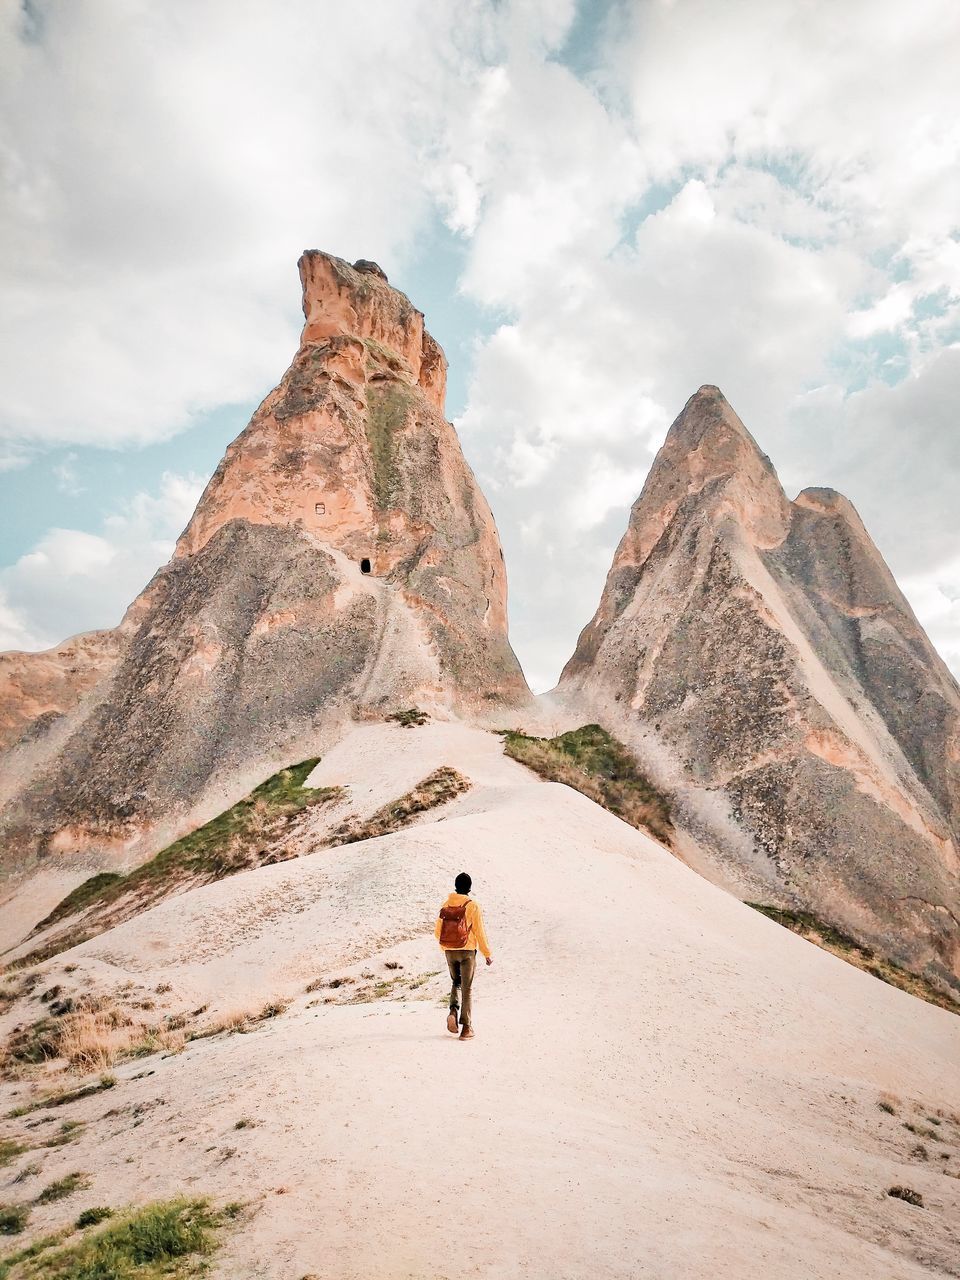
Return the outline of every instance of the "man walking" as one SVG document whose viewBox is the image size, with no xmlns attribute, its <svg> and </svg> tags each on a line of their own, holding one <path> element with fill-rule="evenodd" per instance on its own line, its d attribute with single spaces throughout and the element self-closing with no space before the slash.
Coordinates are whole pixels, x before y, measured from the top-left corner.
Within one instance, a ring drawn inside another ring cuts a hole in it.
<svg viewBox="0 0 960 1280">
<path fill-rule="evenodd" d="M 471 877 L 462 871 L 455 879 L 455 889 L 441 908 L 435 929 L 435 935 L 444 951 L 452 981 L 447 1030 L 456 1035 L 458 1028 L 458 1009 L 461 1041 L 473 1038 L 471 993 L 478 947 L 484 957 L 488 966 L 493 964 L 479 904 L 469 898 L 472 885 Z"/>
</svg>

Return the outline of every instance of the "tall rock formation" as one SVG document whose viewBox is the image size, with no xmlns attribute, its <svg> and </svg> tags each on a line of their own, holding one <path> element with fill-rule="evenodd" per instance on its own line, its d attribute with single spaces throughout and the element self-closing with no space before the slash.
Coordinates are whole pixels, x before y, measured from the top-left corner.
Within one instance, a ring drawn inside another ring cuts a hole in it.
<svg viewBox="0 0 960 1280">
<path fill-rule="evenodd" d="M 921 628 L 850 502 L 830 489 L 807 489 L 790 503 L 773 469 L 717 388 L 705 386 L 687 402 L 656 458 L 617 551 L 597 610 L 561 677 L 560 689 L 625 735 L 675 794 L 674 815 L 713 855 L 691 857 L 706 874 L 746 896 L 808 910 L 960 994 L 960 689 Z"/>
<path fill-rule="evenodd" d="M 21 737 L 0 763 L 4 862 L 24 864 L 37 855 L 91 853 L 102 861 L 134 862 L 204 809 L 219 808 L 278 766 L 319 753 L 350 717 L 411 705 L 470 714 L 530 696 L 507 638 L 505 569 L 493 518 L 443 414 L 446 361 L 417 311 L 372 262 L 354 264 L 311 250 L 300 259 L 305 323 L 299 350 L 282 380 L 228 449 L 169 561 L 132 605 L 118 630 L 78 644 L 84 656 L 67 672 L 77 643 L 46 655 L 8 655 L 0 661 L 0 692 L 13 702 L 26 686 L 41 690 L 0 715 L 0 725 Z"/>
</svg>

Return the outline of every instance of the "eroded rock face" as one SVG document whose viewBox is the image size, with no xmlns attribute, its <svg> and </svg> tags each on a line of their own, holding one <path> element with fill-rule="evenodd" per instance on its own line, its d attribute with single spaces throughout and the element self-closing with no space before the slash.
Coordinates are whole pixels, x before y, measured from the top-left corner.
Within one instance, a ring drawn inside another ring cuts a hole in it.
<svg viewBox="0 0 960 1280">
<path fill-rule="evenodd" d="M 319 753 L 348 718 L 415 704 L 429 710 L 475 713 L 530 697 L 506 634 L 506 575 L 494 520 L 442 412 L 446 364 L 441 350 L 424 329 L 422 316 L 373 263 L 349 264 L 319 252 L 306 252 L 300 262 L 305 322 L 300 348 L 283 379 L 225 453 L 172 557 L 131 607 L 120 629 L 100 642 L 114 657 L 90 697 L 29 752 L 16 746 L 0 767 L 6 861 L 87 852 L 102 860 L 137 862 L 206 807 L 214 811 L 281 765 Z M 64 665 L 57 653 L 31 656 L 36 664 Z"/>
<path fill-rule="evenodd" d="M 75 708 L 87 692 L 92 689 L 115 664 L 121 645 L 120 633 L 109 630 L 78 635 L 52 650 L 36 653 L 19 651 L 0 653 L 0 752 L 11 746 L 25 733 L 41 733 L 57 719 Z"/>
<path fill-rule="evenodd" d="M 613 562 L 598 610 L 564 671 L 559 688 L 625 733 L 676 796 L 675 812 L 712 852 L 699 869 L 744 895 L 811 911 L 960 993 L 960 688 L 931 645 L 850 503 L 832 490 L 810 489 L 789 502 L 771 466 L 716 387 L 704 387 L 688 402 L 657 456 Z"/>
</svg>

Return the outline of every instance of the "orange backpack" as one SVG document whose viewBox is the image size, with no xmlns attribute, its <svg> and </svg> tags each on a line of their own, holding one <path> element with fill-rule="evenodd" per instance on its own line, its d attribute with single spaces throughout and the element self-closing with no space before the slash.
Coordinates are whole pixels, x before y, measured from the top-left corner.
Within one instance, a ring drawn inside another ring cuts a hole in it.
<svg viewBox="0 0 960 1280">
<path fill-rule="evenodd" d="M 466 911 L 469 901 L 456 906 L 445 906 L 441 908 L 439 915 L 442 922 L 439 942 L 441 947 L 449 949 L 466 949 L 469 933 L 469 924 L 466 918 Z"/>
</svg>

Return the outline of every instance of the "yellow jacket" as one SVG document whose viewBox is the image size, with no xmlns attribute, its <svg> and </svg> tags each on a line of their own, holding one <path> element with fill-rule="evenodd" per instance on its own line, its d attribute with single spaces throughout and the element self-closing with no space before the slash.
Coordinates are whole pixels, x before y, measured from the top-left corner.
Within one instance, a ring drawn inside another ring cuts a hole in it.
<svg viewBox="0 0 960 1280">
<path fill-rule="evenodd" d="M 443 906 L 458 906 L 467 901 L 466 918 L 468 926 L 468 937 L 465 949 L 479 948 L 484 957 L 489 957 L 491 954 L 483 923 L 481 908 L 478 903 L 472 900 L 466 895 L 455 892 L 450 894 Z M 442 922 L 438 915 L 435 927 L 435 938 L 439 940 L 442 926 Z"/>
</svg>

